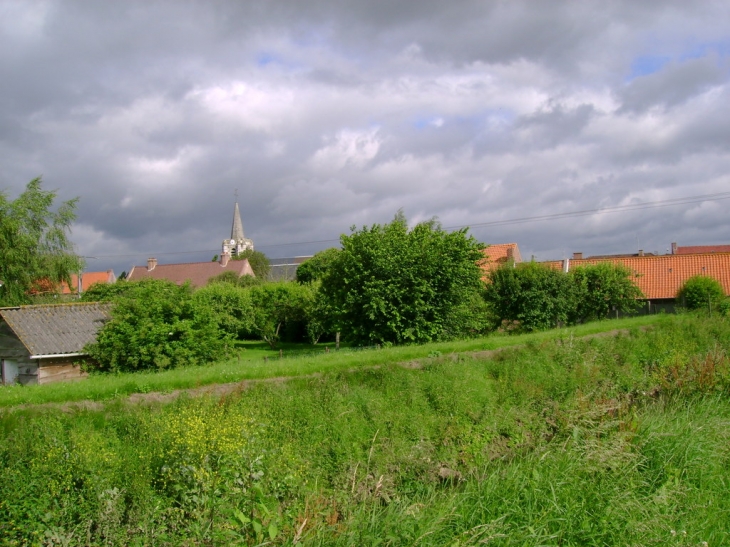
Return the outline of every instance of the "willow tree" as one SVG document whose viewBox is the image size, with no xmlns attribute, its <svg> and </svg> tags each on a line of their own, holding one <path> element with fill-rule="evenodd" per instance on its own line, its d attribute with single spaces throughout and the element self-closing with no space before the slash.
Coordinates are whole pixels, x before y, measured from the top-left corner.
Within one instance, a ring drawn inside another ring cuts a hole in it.
<svg viewBox="0 0 730 547">
<path fill-rule="evenodd" d="M 73 252 L 73 247 L 69 237 L 71 225 L 76 218 L 75 209 L 78 198 L 63 202 L 53 211 L 56 192 L 43 190 L 41 178 L 36 178 L 29 182 L 25 190 L 14 200 L 10 200 L 5 192 L 0 192 L 0 283 L 0 305 L 16 305 L 30 302 L 32 295 L 56 290 L 62 280 L 70 285 L 71 275 L 80 271 L 83 266 L 83 260 Z"/>
</svg>

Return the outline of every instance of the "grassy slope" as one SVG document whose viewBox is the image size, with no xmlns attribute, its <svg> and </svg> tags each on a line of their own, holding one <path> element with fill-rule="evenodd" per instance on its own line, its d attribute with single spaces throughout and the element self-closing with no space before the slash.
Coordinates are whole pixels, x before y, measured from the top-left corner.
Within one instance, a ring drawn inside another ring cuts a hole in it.
<svg viewBox="0 0 730 547">
<path fill-rule="evenodd" d="M 498 336 L 449 342 L 359 351 L 349 349 L 325 354 L 322 347 L 317 354 L 313 354 L 312 346 L 303 350 L 289 347 L 284 350 L 286 359 L 278 360 L 279 352 L 269 349 L 262 343 L 246 344 L 236 357 L 212 365 L 151 373 L 135 373 L 115 375 L 98 375 L 76 383 L 59 383 L 40 386 L 13 386 L 0 389 L 0 408 L 24 404 L 58 403 L 87 400 L 100 401 L 135 393 L 160 392 L 254 379 L 299 376 L 401 362 L 425 357 L 436 352 L 444 354 L 494 349 L 569 336 L 582 336 L 619 329 L 636 328 L 666 321 L 668 316 L 653 315 L 627 319 L 596 322 L 575 327 L 516 336 Z M 305 354 L 298 357 L 287 357 L 298 352 Z M 270 361 L 264 361 L 265 355 Z"/>
<path fill-rule="evenodd" d="M 730 394 L 730 325 L 725 321 L 675 317 L 664 320 L 653 330 L 613 338 L 534 340 L 489 360 L 436 358 L 421 371 L 389 366 L 260 385 L 224 398 L 181 398 L 171 404 L 138 407 L 111 400 L 103 410 L 60 413 L 49 407 L 0 412 L 0 540 L 13 545 L 53 536 L 58 544 L 202 545 L 258 544 L 271 539 L 273 545 L 648 545 L 725 545 L 729 543 Z"/>
</svg>

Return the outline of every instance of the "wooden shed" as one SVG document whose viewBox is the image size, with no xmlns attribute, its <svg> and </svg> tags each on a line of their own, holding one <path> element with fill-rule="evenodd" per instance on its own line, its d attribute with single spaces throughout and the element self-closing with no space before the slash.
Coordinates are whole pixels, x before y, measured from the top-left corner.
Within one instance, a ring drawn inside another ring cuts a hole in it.
<svg viewBox="0 0 730 547">
<path fill-rule="evenodd" d="M 79 363 L 86 355 L 83 347 L 95 341 L 98 332 L 109 318 L 110 305 L 106 303 L 68 303 L 66 304 L 40 305 L 0 308 L 0 370 L 3 384 L 41 384 L 82 378 L 86 375 L 80 369 Z"/>
</svg>

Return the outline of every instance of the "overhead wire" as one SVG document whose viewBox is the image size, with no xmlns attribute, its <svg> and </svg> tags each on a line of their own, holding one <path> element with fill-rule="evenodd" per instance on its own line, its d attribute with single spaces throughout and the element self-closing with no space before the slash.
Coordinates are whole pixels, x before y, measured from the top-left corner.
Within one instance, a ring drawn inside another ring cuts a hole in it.
<svg viewBox="0 0 730 547">
<path fill-rule="evenodd" d="M 467 228 L 471 229 L 484 227 L 499 226 L 554 220 L 593 215 L 632 211 L 719 200 L 730 199 L 730 192 L 719 192 L 717 193 L 638 203 L 568 212 L 500 220 L 443 227 L 444 230 L 455 230 Z M 143 252 L 126 254 L 96 255 L 96 258 L 115 258 L 136 257 L 144 255 L 154 256 L 180 255 L 191 254 L 216 253 L 219 249 L 203 249 L 205 250 L 162 252 Z M 285 243 L 256 245 L 260 249 L 264 249 L 338 242 L 339 238 Z"/>
</svg>

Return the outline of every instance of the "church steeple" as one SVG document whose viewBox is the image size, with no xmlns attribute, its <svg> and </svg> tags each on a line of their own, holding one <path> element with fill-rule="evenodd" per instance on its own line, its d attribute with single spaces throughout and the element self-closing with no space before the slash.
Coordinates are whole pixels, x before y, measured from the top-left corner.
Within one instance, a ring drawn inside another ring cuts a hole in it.
<svg viewBox="0 0 730 547">
<path fill-rule="evenodd" d="M 236 198 L 230 238 L 223 241 L 222 248 L 222 256 L 226 255 L 229 257 L 235 256 L 246 250 L 253 250 L 254 246 L 252 240 L 246 238 L 244 232 L 237 197 L 237 189 L 235 195 Z"/>
<path fill-rule="evenodd" d="M 240 212 L 238 203 L 236 200 L 234 211 L 231 233 L 231 238 L 237 241 L 245 239 L 243 227 L 240 215 Z"/>
</svg>

